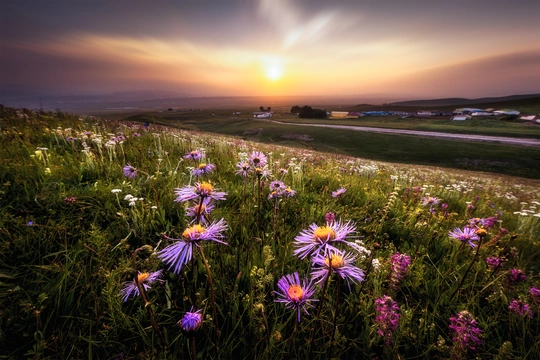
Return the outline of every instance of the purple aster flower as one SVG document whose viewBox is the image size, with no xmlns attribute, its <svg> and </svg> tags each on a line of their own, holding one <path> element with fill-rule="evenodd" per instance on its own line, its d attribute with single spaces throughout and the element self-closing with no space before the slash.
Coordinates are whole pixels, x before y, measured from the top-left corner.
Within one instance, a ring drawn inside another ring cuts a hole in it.
<svg viewBox="0 0 540 360">
<path fill-rule="evenodd" d="M 407 273 L 411 262 L 410 256 L 398 252 L 391 255 L 390 262 L 391 268 L 390 279 L 393 286 L 397 286 Z"/>
<path fill-rule="evenodd" d="M 207 175 L 214 171 L 216 167 L 212 164 L 200 163 L 197 168 L 193 169 L 191 173 L 193 175 L 198 177 L 203 175 Z"/>
<path fill-rule="evenodd" d="M 344 243 L 350 246 L 355 247 L 353 243 L 346 241 L 350 234 L 356 230 L 354 225 L 350 221 L 346 223 L 342 223 L 339 221 L 335 221 L 324 226 L 319 226 L 314 223 L 306 230 L 302 230 L 299 235 L 294 238 L 295 242 L 296 250 L 294 250 L 294 255 L 302 259 L 315 253 L 331 250 L 337 251 L 338 249 L 331 244 L 336 243 Z"/>
<path fill-rule="evenodd" d="M 286 188 L 285 184 L 281 181 L 277 180 L 273 180 L 269 185 L 270 191 L 276 191 L 281 192 L 285 190 Z"/>
<path fill-rule="evenodd" d="M 510 270 L 509 269 L 508 278 L 512 284 L 513 283 L 524 282 L 527 278 L 527 277 L 523 271 L 524 270 L 516 269 L 518 268 L 514 268 Z"/>
<path fill-rule="evenodd" d="M 476 230 L 472 228 L 468 227 L 464 227 L 463 230 L 459 228 L 455 228 L 454 230 L 449 232 L 449 236 L 452 238 L 459 240 L 463 242 L 467 242 L 474 249 L 477 245 L 473 243 L 473 241 L 477 241 L 481 238 L 476 234 Z"/>
<path fill-rule="evenodd" d="M 162 274 L 162 270 L 159 270 L 155 272 L 138 272 L 138 281 L 144 288 L 147 292 L 150 288 L 150 284 L 156 281 L 160 278 Z M 124 286 L 120 292 L 121 297 L 125 303 L 131 297 L 139 296 L 140 294 L 139 290 L 136 283 L 135 278 L 131 281 L 125 282 Z"/>
<path fill-rule="evenodd" d="M 128 164 L 123 168 L 123 172 L 124 176 L 129 177 L 127 178 L 133 179 L 136 177 L 137 173 L 137 169 L 134 167 Z"/>
<path fill-rule="evenodd" d="M 225 200 L 226 192 L 222 192 L 216 191 L 212 185 L 206 182 L 196 183 L 195 186 L 186 186 L 182 188 L 175 188 L 175 194 L 178 197 L 173 201 L 178 202 L 184 202 L 192 200 L 198 198 L 210 198 L 216 200 Z"/>
<path fill-rule="evenodd" d="M 185 155 L 184 156 L 185 159 L 199 160 L 204 158 L 205 156 L 205 154 L 198 150 L 194 150 Z"/>
<path fill-rule="evenodd" d="M 267 159 L 265 155 L 262 152 L 258 151 L 254 151 L 248 156 L 248 160 L 251 165 L 256 168 L 263 168 L 267 163 Z"/>
<path fill-rule="evenodd" d="M 518 315 L 522 317 L 528 316 L 530 318 L 534 317 L 533 316 L 532 310 L 530 308 L 529 304 L 521 300 L 512 299 L 509 306 L 509 310 Z"/>
<path fill-rule="evenodd" d="M 478 328 L 477 322 L 467 310 L 463 310 L 454 317 L 450 317 L 450 323 L 449 328 L 454 331 L 453 342 L 462 352 L 466 352 L 468 349 L 475 351 L 481 346 L 482 342 L 480 335 L 483 331 Z"/>
<path fill-rule="evenodd" d="M 294 197 L 296 195 L 296 191 L 290 188 L 291 187 L 286 187 L 283 193 L 285 197 Z"/>
<path fill-rule="evenodd" d="M 535 287 L 531 287 L 529 290 L 529 294 L 530 294 L 534 301 L 539 302 L 540 302 L 540 289 Z"/>
<path fill-rule="evenodd" d="M 498 257 L 489 257 L 485 259 L 486 263 L 491 270 L 495 270 L 501 267 L 502 267 L 504 260 Z"/>
<path fill-rule="evenodd" d="M 338 197 L 342 195 L 346 192 L 346 189 L 342 187 L 343 188 L 341 188 L 337 190 L 332 192 L 332 197 L 334 198 Z"/>
<path fill-rule="evenodd" d="M 268 179 L 272 174 L 270 170 L 265 166 L 263 167 L 255 167 L 255 172 L 256 176 L 261 178 Z"/>
<path fill-rule="evenodd" d="M 193 255 L 194 246 L 200 246 L 200 241 L 214 241 L 225 245 L 229 245 L 225 242 L 221 240 L 225 237 L 221 233 L 228 228 L 224 218 L 216 222 L 211 223 L 207 228 L 199 224 L 194 225 L 185 229 L 180 239 L 166 238 L 175 242 L 158 252 L 158 257 L 164 262 L 169 265 L 169 270 L 173 269 L 174 274 L 179 274 L 182 266 L 190 261 Z"/>
<path fill-rule="evenodd" d="M 364 280 L 364 272 L 359 268 L 353 265 L 357 257 L 350 253 L 346 253 L 343 251 L 328 251 L 328 254 L 324 255 L 320 253 L 316 254 L 313 258 L 313 270 L 311 275 L 314 282 L 321 285 L 331 273 L 335 273 L 347 282 L 350 291 L 350 282 L 357 284 Z"/>
<path fill-rule="evenodd" d="M 389 296 L 386 295 L 382 297 L 375 300 L 377 314 L 375 320 L 379 327 L 377 333 L 382 336 L 386 339 L 386 345 L 390 345 L 391 338 L 393 333 L 397 328 L 399 324 L 399 320 L 401 315 L 399 313 L 400 310 L 396 302 Z"/>
<path fill-rule="evenodd" d="M 423 206 L 430 205 L 430 207 L 439 204 L 440 200 L 439 198 L 430 196 L 426 196 L 422 197 L 422 204 Z"/>
<path fill-rule="evenodd" d="M 193 206 L 186 209 L 186 216 L 193 218 L 191 224 L 197 220 L 205 225 L 208 221 L 208 215 L 214 210 L 215 206 L 211 198 L 205 198 L 200 202 Z"/>
<path fill-rule="evenodd" d="M 178 323 L 182 330 L 186 334 L 192 334 L 198 330 L 199 330 L 202 324 L 202 318 L 201 309 L 194 311 L 194 307 L 188 312 L 186 312 L 182 319 Z"/>
<path fill-rule="evenodd" d="M 274 301 L 284 303 L 286 308 L 297 310 L 297 321 L 300 322 L 301 318 L 301 310 L 303 309 L 305 313 L 309 315 L 306 307 L 312 306 L 311 301 L 319 301 L 312 298 L 316 290 L 313 284 L 305 278 L 301 281 L 297 272 L 281 277 L 277 284 L 279 291 L 273 291 L 279 297 Z"/>
<path fill-rule="evenodd" d="M 249 176 L 249 172 L 251 168 L 250 164 L 247 162 L 240 162 L 236 164 L 237 171 L 236 174 L 244 177 L 248 177 Z"/>
</svg>

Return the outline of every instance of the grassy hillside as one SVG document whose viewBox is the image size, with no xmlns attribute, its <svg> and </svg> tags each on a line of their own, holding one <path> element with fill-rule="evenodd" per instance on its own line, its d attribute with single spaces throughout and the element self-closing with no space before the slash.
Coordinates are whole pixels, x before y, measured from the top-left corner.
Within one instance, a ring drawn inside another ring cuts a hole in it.
<svg viewBox="0 0 540 360">
<path fill-rule="evenodd" d="M 107 121 L 97 118 L 0 108 L 0 357 L 7 359 L 306 359 L 357 359 L 438 358 L 535 359 L 540 357 L 540 182 L 471 172 L 377 162 L 335 154 L 244 141 L 237 138 L 171 128 L 161 125 Z M 184 126 L 211 126 L 194 121 Z"/>
<path fill-rule="evenodd" d="M 250 114 L 232 116 L 229 111 L 213 112 L 158 113 L 140 114 L 125 118 L 129 121 L 144 122 L 173 126 L 180 129 L 210 132 L 238 136 L 246 140 L 291 146 L 307 149 L 390 162 L 441 166 L 451 168 L 484 171 L 540 179 L 540 170 L 537 165 L 540 160 L 540 149 L 536 148 L 504 145 L 493 143 L 470 142 L 385 134 L 356 132 L 344 130 L 310 127 L 299 127 L 277 124 L 252 118 Z M 540 127 L 529 128 L 519 124 L 501 122 L 498 126 L 489 127 L 485 119 L 480 127 L 468 125 L 455 125 L 447 121 L 434 122 L 424 121 L 419 123 L 412 119 L 397 119 L 363 118 L 344 121 L 330 120 L 299 119 L 293 116 L 276 113 L 272 119 L 286 122 L 346 124 L 364 126 L 382 124 L 381 127 L 406 128 L 425 130 L 459 131 L 483 134 L 525 136 L 540 137 Z M 301 140 L 306 137 L 311 140 Z"/>
</svg>

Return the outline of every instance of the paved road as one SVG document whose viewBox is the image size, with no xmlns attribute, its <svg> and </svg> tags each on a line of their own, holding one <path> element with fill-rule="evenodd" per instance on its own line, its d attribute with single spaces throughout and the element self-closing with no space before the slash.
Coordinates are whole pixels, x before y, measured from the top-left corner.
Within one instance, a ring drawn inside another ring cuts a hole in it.
<svg viewBox="0 0 540 360">
<path fill-rule="evenodd" d="M 306 126 L 330 128 L 357 131 L 372 132 L 393 134 L 410 135 L 414 136 L 433 137 L 451 139 L 460 139 L 470 141 L 493 142 L 497 142 L 506 144 L 526 146 L 540 147 L 540 139 L 518 138 L 491 136 L 467 134 L 443 133 L 439 132 L 419 131 L 413 130 L 393 129 L 355 126 L 324 124 L 306 124 L 282 122 L 273 120 L 266 120 L 271 122 L 285 125 L 298 126 Z"/>
</svg>

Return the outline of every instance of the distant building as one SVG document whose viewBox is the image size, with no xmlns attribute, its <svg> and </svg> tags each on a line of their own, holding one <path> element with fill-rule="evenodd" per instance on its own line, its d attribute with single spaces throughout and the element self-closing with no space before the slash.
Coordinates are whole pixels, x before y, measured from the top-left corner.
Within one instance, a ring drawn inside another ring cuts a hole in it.
<svg viewBox="0 0 540 360">
<path fill-rule="evenodd" d="M 467 120 L 471 118 L 471 116 L 467 115 L 455 115 L 457 116 L 453 116 L 451 120 L 454 121 L 462 121 Z"/>
<path fill-rule="evenodd" d="M 273 112 L 271 111 L 259 111 L 257 112 L 253 112 L 254 118 L 267 118 L 272 117 Z"/>
<path fill-rule="evenodd" d="M 494 113 L 497 115 L 518 115 L 521 113 L 517 110 L 509 109 L 503 109 L 499 110 L 495 110 Z"/>
<path fill-rule="evenodd" d="M 484 110 L 476 108 L 457 108 L 459 109 L 455 109 L 453 113 L 455 115 L 467 115 L 471 114 L 475 112 L 483 112 Z"/>
<path fill-rule="evenodd" d="M 330 117 L 334 119 L 339 119 L 339 118 L 343 119 L 348 117 L 349 112 L 345 111 L 331 111 L 331 113 Z"/>
<path fill-rule="evenodd" d="M 478 111 L 480 112 L 475 112 L 471 113 L 471 116 L 475 117 L 478 116 L 494 116 L 495 114 L 494 112 L 482 111 Z"/>
</svg>

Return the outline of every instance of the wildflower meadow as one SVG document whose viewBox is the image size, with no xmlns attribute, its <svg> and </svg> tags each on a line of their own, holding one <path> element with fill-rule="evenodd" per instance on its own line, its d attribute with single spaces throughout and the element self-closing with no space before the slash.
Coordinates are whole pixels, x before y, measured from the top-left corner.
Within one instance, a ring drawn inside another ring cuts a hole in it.
<svg viewBox="0 0 540 360">
<path fill-rule="evenodd" d="M 87 116 L 0 107 L 0 359 L 522 359 L 540 359 L 540 192 L 537 181 L 445 169 L 400 165 L 249 142 L 237 138 L 183 131 L 147 123 L 118 122 Z"/>
</svg>

